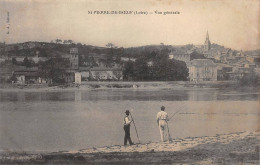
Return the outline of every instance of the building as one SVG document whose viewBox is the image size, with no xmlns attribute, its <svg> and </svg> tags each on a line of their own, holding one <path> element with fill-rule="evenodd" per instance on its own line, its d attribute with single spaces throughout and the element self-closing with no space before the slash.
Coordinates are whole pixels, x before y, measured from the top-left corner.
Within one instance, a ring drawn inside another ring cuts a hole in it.
<svg viewBox="0 0 260 168">
<path fill-rule="evenodd" d="M 93 80 L 99 80 L 97 81 L 102 80 L 123 80 L 123 73 L 121 68 L 102 68 L 96 67 L 98 68 L 91 68 L 90 71 L 90 79 Z"/>
<path fill-rule="evenodd" d="M 126 62 L 130 61 L 135 62 L 136 60 L 136 58 L 130 58 L 126 57 L 122 57 L 120 58 L 122 62 Z"/>
<path fill-rule="evenodd" d="M 212 45 L 210 41 L 208 32 L 207 30 L 206 38 L 204 44 L 202 46 L 202 54 L 207 58 L 215 58 L 219 60 L 221 55 L 221 50 L 220 48 L 215 46 L 214 48 L 214 44 Z"/>
<path fill-rule="evenodd" d="M 80 72 L 76 72 L 75 75 L 75 84 L 81 84 L 81 73 Z"/>
<path fill-rule="evenodd" d="M 70 68 L 71 70 L 75 70 L 78 69 L 79 65 L 79 59 L 78 48 L 70 48 Z"/>
<path fill-rule="evenodd" d="M 252 69 L 256 68 L 256 65 L 253 63 L 248 63 L 244 64 L 244 67 L 247 68 Z"/>
<path fill-rule="evenodd" d="M 84 81 L 88 81 L 90 78 L 90 68 L 88 67 L 79 67 L 79 72 L 81 75 L 81 80 Z"/>
<path fill-rule="evenodd" d="M 231 72 L 227 72 L 228 76 L 228 79 L 231 80 L 239 80 L 245 75 L 249 73 L 249 72 L 241 70 L 235 70 Z"/>
<path fill-rule="evenodd" d="M 12 76 L 12 70 L 9 70 L 12 68 L 6 67 L 0 67 L 0 83 L 7 82 Z"/>
<path fill-rule="evenodd" d="M 11 80 L 16 81 L 16 77 L 12 75 L 15 71 L 19 71 L 27 68 L 24 66 L 19 66 L 8 63 L 6 64 L 4 64 L 0 66 L 0 82 L 11 82 L 13 81 Z"/>
<path fill-rule="evenodd" d="M 229 79 L 229 75 L 228 72 L 232 72 L 233 68 L 232 66 L 225 64 L 218 64 L 217 69 L 217 80 L 227 80 Z"/>
<path fill-rule="evenodd" d="M 175 51 L 171 51 L 169 54 L 169 59 L 173 59 L 181 61 L 184 61 L 186 64 L 190 62 L 190 54 L 187 52 L 181 50 L 177 50 Z"/>
<path fill-rule="evenodd" d="M 260 68 L 255 68 L 254 71 L 259 78 L 260 80 Z"/>
<path fill-rule="evenodd" d="M 15 76 L 17 80 L 17 83 L 22 84 L 33 84 L 46 83 L 48 82 L 44 79 L 41 79 L 39 76 L 38 71 L 38 67 L 26 68 L 28 67 L 21 66 L 19 67 L 17 67 L 13 72 L 13 76 Z"/>
<path fill-rule="evenodd" d="M 211 43 L 209 39 L 209 35 L 207 30 L 207 33 L 205 41 L 203 46 L 203 50 L 206 52 L 208 52 L 211 48 Z"/>
<path fill-rule="evenodd" d="M 216 81 L 217 79 L 217 66 L 212 60 L 208 59 L 193 59 L 188 65 L 189 73 L 189 77 L 190 81 Z"/>
</svg>

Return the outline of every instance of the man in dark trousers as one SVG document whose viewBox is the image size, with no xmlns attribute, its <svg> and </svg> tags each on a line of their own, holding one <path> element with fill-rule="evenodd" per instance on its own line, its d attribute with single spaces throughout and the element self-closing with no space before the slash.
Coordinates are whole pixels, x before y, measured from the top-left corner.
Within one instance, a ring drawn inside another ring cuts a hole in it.
<svg viewBox="0 0 260 168">
<path fill-rule="evenodd" d="M 127 142 L 128 140 L 130 145 L 134 145 L 134 144 L 131 139 L 130 134 L 130 125 L 132 121 L 129 116 L 130 112 L 129 110 L 126 110 L 125 114 L 127 115 L 124 117 L 124 128 L 125 134 L 124 141 L 124 145 L 127 145 Z"/>
</svg>

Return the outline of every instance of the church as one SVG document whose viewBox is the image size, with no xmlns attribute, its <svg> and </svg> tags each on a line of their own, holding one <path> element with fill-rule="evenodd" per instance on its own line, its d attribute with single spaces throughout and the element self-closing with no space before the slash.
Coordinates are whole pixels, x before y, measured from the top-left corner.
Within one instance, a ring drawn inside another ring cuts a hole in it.
<svg viewBox="0 0 260 168">
<path fill-rule="evenodd" d="M 207 32 L 206 37 L 203 47 L 202 45 L 202 50 L 205 57 L 208 58 L 212 57 L 212 55 L 210 51 L 211 49 L 211 43 L 209 37 L 208 30 Z"/>
<path fill-rule="evenodd" d="M 207 30 L 207 32 L 206 39 L 203 47 L 204 51 L 209 51 L 211 48 L 211 43 L 209 39 L 209 35 Z"/>
<path fill-rule="evenodd" d="M 217 79 L 217 65 L 210 59 L 194 59 L 187 64 L 187 66 L 189 70 L 189 77 L 190 81 L 216 81 Z M 211 58 L 215 55 L 214 53 L 214 49 L 211 48 L 211 43 L 209 37 L 208 31 L 207 30 L 206 38 L 204 43 L 205 44 L 201 46 L 202 54 L 207 58 Z"/>
</svg>

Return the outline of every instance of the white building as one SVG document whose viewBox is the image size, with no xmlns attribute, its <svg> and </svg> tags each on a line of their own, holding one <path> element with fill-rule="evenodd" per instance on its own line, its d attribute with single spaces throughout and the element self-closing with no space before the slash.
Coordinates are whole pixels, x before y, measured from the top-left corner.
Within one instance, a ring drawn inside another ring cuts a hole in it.
<svg viewBox="0 0 260 168">
<path fill-rule="evenodd" d="M 90 78 L 93 80 L 123 80 L 123 76 L 122 69 L 116 68 L 94 68 L 90 69 Z"/>
<path fill-rule="evenodd" d="M 212 60 L 208 59 L 193 59 L 188 65 L 189 73 L 189 77 L 190 81 L 217 81 L 217 66 Z"/>
<path fill-rule="evenodd" d="M 81 84 L 81 73 L 79 72 L 75 72 L 75 84 Z"/>
</svg>

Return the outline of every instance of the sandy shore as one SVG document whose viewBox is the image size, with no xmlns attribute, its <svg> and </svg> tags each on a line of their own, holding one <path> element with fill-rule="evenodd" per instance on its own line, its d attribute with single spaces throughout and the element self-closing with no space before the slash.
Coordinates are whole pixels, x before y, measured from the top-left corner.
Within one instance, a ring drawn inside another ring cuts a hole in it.
<svg viewBox="0 0 260 168">
<path fill-rule="evenodd" d="M 209 136 L 201 137 L 191 137 L 183 139 L 175 139 L 171 142 L 153 142 L 145 144 L 139 144 L 131 146 L 110 146 L 99 148 L 81 149 L 83 150 L 57 152 L 51 153 L 45 153 L 39 154 L 22 152 L 22 153 L 7 151 L 2 151 L 0 155 L 0 164 L 256 164 L 260 164 L 259 150 L 260 138 L 260 131 L 254 132 L 243 132 L 228 134 L 218 135 L 210 137 Z"/>
</svg>

